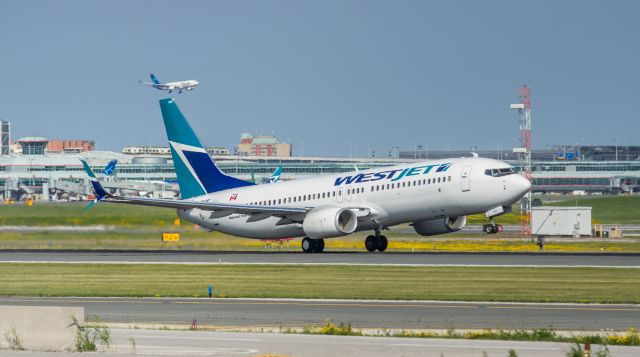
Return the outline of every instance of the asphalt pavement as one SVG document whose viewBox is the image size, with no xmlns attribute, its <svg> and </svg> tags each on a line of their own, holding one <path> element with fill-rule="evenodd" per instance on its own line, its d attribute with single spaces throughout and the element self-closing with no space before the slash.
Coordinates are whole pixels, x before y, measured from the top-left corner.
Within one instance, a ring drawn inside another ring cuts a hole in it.
<svg viewBox="0 0 640 357">
<path fill-rule="evenodd" d="M 285 334 L 211 332 L 189 331 L 169 331 L 122 329 L 111 329 L 112 345 L 98 356 L 138 356 L 142 355 L 165 356 L 284 356 L 317 357 L 333 356 L 360 357 L 383 356 L 387 357 L 414 356 L 476 357 L 485 355 L 490 356 L 506 356 L 512 348 L 520 357 L 565 357 L 572 345 L 565 343 L 505 341 L 380 337 L 340 336 Z M 3 356 L 21 357 L 42 356 L 52 357 L 65 356 L 78 356 L 73 352 L 19 352 L 3 351 Z M 608 346 L 611 355 L 617 357 L 631 357 L 640 355 L 640 348 L 624 346 Z M 601 346 L 593 346 L 592 351 L 599 351 Z"/>
<path fill-rule="evenodd" d="M 640 306 L 619 304 L 559 304 L 417 301 L 397 301 L 282 299 L 217 299 L 195 298 L 88 298 L 0 297 L 0 305 L 83 306 L 88 317 L 95 316 L 106 322 L 115 323 L 166 325 L 191 325 L 194 319 L 201 325 L 220 327 L 254 328 L 267 327 L 299 327 L 322 324 L 329 320 L 339 323 L 349 323 L 358 328 L 389 329 L 482 329 L 486 328 L 521 329 L 553 328 L 559 330 L 592 331 L 607 330 L 624 331 L 631 327 L 640 328 Z"/>
<path fill-rule="evenodd" d="M 195 251 L 167 251 L 77 250 L 58 251 L 54 250 L 0 250 L 0 262 L 48 262 L 71 263 L 102 263 L 205 264 L 220 263 L 243 264 L 331 264 L 410 265 L 503 266 L 588 266 L 611 267 L 640 267 L 640 254 L 615 254 L 607 253 L 579 254 L 545 253 L 460 253 L 432 252 L 408 253 L 386 252 L 382 253 L 354 252 L 345 253 L 339 252 L 327 252 L 320 254 L 307 254 L 300 252 L 217 252 Z"/>
</svg>

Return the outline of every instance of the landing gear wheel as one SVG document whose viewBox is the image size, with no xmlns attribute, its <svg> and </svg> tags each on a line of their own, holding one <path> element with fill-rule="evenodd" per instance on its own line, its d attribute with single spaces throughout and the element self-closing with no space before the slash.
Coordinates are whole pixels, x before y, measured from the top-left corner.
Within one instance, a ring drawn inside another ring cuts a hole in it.
<svg viewBox="0 0 640 357">
<path fill-rule="evenodd" d="M 502 230 L 501 228 L 502 226 L 495 224 L 485 224 L 483 227 L 483 231 L 488 234 L 495 234 Z"/>
<path fill-rule="evenodd" d="M 377 242 L 377 250 L 381 251 L 379 252 L 383 252 L 386 250 L 388 246 L 388 242 L 386 237 L 381 235 L 381 236 L 378 237 Z"/>
<path fill-rule="evenodd" d="M 315 245 L 312 239 L 306 237 L 302 240 L 301 244 L 302 250 L 304 253 L 311 253 L 314 251 L 314 247 Z"/>
<path fill-rule="evenodd" d="M 323 239 L 316 239 L 318 240 L 313 240 L 314 246 L 313 252 L 316 253 L 322 253 L 324 249 L 325 244 Z"/>
<path fill-rule="evenodd" d="M 488 234 L 492 234 L 493 232 L 493 225 L 489 224 L 485 224 L 483 227 L 483 231 Z"/>
<path fill-rule="evenodd" d="M 323 239 L 311 239 L 308 237 L 303 238 L 303 239 L 301 243 L 302 249 L 304 253 L 322 253 L 324 249 L 325 244 Z"/>
<path fill-rule="evenodd" d="M 377 248 L 378 244 L 377 243 L 377 239 L 375 236 L 371 235 L 369 235 L 365 240 L 365 245 L 366 249 L 370 252 L 374 252 Z"/>
</svg>

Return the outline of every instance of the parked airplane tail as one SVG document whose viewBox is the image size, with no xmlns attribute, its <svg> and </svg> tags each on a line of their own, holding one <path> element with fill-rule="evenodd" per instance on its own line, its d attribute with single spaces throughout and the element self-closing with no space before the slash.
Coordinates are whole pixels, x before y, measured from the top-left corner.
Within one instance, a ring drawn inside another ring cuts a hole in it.
<svg viewBox="0 0 640 357">
<path fill-rule="evenodd" d="M 150 78 L 153 84 L 160 84 L 160 82 L 154 74 L 152 74 L 154 73 L 150 74 Z"/>
<path fill-rule="evenodd" d="M 115 160 L 111 160 L 104 169 L 102 173 L 106 176 L 110 176 L 115 170 L 117 162 L 117 160 L 113 159 Z"/>
<path fill-rule="evenodd" d="M 282 167 L 280 166 L 278 166 L 275 170 L 271 176 L 268 181 L 270 183 L 274 183 L 279 181 L 282 171 Z"/>
<path fill-rule="evenodd" d="M 93 171 L 85 160 L 81 160 L 83 167 L 85 171 L 89 177 L 90 182 L 93 188 L 95 195 L 95 199 L 89 202 L 89 204 L 85 207 L 85 211 L 91 208 L 95 204 L 103 199 L 109 195 L 99 182 Z"/>
<path fill-rule="evenodd" d="M 182 199 L 189 198 L 223 190 L 252 185 L 252 183 L 226 175 L 218 169 L 213 160 L 202 145 L 176 104 L 173 98 L 169 98 L 160 100 L 161 111 L 170 147 Z"/>
</svg>

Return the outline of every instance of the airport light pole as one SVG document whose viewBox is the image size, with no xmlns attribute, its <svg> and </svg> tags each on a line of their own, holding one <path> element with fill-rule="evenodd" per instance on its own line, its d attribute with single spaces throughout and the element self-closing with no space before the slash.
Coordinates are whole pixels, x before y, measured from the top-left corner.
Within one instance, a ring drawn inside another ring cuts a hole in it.
<svg viewBox="0 0 640 357">
<path fill-rule="evenodd" d="M 532 171 L 531 152 L 532 148 L 531 141 L 531 103 L 530 88 L 524 85 L 520 89 L 519 103 L 511 104 L 510 109 L 517 109 L 519 114 L 520 134 L 520 147 L 514 148 L 514 152 L 519 153 L 522 169 L 522 175 L 532 183 Z M 529 190 L 521 200 L 520 228 L 520 237 L 523 238 L 531 236 L 531 204 L 532 192 L 530 188 Z"/>
</svg>

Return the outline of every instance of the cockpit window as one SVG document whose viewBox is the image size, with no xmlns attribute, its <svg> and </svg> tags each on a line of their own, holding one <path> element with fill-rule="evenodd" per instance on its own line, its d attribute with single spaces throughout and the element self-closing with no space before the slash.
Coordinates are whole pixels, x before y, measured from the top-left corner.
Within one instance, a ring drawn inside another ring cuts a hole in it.
<svg viewBox="0 0 640 357">
<path fill-rule="evenodd" d="M 494 177 L 499 177 L 509 175 L 515 173 L 514 169 L 510 167 L 509 168 L 489 169 L 485 170 L 485 175 L 486 175 Z"/>
</svg>

